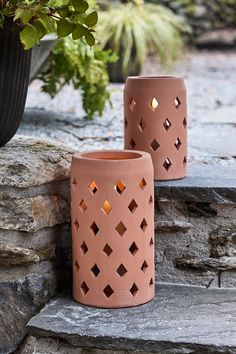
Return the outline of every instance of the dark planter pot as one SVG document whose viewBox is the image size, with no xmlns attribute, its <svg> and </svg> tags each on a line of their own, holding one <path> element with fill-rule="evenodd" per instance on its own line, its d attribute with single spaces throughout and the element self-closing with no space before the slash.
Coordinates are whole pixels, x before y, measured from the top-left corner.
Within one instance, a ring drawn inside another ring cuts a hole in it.
<svg viewBox="0 0 236 354">
<path fill-rule="evenodd" d="M 132 50 L 127 72 L 128 73 L 124 73 L 122 69 L 122 61 L 123 60 L 119 59 L 123 57 L 123 51 L 122 48 L 118 54 L 119 58 L 115 63 L 112 63 L 108 64 L 108 70 L 110 81 L 114 83 L 124 83 L 128 75 L 129 76 L 139 76 L 142 70 L 142 69 L 141 65 L 135 63 L 136 54 L 136 50 L 134 49 Z M 109 46 L 105 49 L 111 49 L 114 51 L 114 49 L 112 49 L 113 48 Z"/>
<path fill-rule="evenodd" d="M 122 61 L 119 59 L 116 63 L 112 63 L 108 65 L 108 70 L 110 81 L 114 83 L 124 83 L 128 75 L 129 76 L 139 76 L 141 72 L 141 68 L 140 65 L 134 65 L 136 64 L 130 65 L 127 75 L 125 75 L 122 71 Z"/>
<path fill-rule="evenodd" d="M 12 20 L 7 20 L 3 29 L 4 30 L 0 30 L 0 94 L 0 146 L 4 146 L 15 134 L 19 126 L 24 111 L 27 94 L 30 71 L 31 55 L 31 50 L 25 51 L 19 39 L 19 29 L 13 26 Z"/>
</svg>

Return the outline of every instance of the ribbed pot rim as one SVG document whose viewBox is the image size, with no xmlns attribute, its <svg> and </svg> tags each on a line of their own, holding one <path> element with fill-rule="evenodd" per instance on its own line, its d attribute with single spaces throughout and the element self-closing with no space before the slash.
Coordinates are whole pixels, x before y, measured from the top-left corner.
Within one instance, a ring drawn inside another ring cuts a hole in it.
<svg viewBox="0 0 236 354">
<path fill-rule="evenodd" d="M 150 155 L 146 152 L 135 150 L 116 150 L 110 149 L 112 150 L 96 150 L 88 151 L 80 153 L 73 154 L 73 158 L 78 159 L 86 160 L 87 161 L 95 161 L 104 163 L 106 161 L 113 163 L 129 161 L 130 162 L 150 158 Z"/>
</svg>

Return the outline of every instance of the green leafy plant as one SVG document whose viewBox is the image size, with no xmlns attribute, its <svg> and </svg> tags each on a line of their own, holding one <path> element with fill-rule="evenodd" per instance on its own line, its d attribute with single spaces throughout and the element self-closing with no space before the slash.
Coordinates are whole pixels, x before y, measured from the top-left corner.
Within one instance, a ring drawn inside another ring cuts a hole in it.
<svg viewBox="0 0 236 354">
<path fill-rule="evenodd" d="M 42 73 L 39 78 L 44 82 L 42 89 L 52 97 L 56 95 L 64 85 L 71 83 L 75 89 L 81 89 L 83 107 L 86 113 L 87 118 L 91 119 L 95 113 L 102 115 L 106 101 L 110 99 L 110 93 L 107 87 L 109 80 L 107 72 L 107 64 L 116 61 L 117 57 L 110 50 L 104 51 L 97 47 L 90 48 L 84 40 L 74 41 L 69 37 L 58 42 L 51 55 L 48 71 Z"/>
<path fill-rule="evenodd" d="M 177 16 L 170 10 L 165 7 L 160 5 L 148 4 L 141 0 L 125 1 L 112 3 L 102 1 L 101 2 L 101 10 L 99 14 L 98 31 L 101 35 L 100 42 L 102 48 L 110 48 L 119 55 L 122 63 L 122 69 L 124 77 L 130 72 L 135 65 L 141 67 L 143 64 L 148 53 L 158 53 L 162 64 L 169 65 L 178 57 L 183 46 L 183 40 L 181 34 L 188 29 L 183 20 Z"/>
<path fill-rule="evenodd" d="M 98 17 L 96 11 L 86 14 L 89 7 L 88 1 L 82 0 L 4 0 L 0 0 L 0 27 L 3 27 L 7 18 L 12 18 L 16 25 L 20 26 L 20 39 L 23 45 L 26 50 L 31 48 L 35 45 L 48 33 L 55 32 L 58 38 L 63 38 L 69 36 L 71 33 L 73 39 L 85 38 L 89 46 L 93 46 L 95 42 L 93 27 L 96 25 Z"/>
</svg>

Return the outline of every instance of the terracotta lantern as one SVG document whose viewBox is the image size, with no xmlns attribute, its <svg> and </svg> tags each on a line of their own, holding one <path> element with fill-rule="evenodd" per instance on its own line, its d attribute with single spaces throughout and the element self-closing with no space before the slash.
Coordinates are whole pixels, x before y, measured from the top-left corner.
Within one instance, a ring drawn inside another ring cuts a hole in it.
<svg viewBox="0 0 236 354">
<path fill-rule="evenodd" d="M 150 301 L 154 296 L 154 203 L 153 168 L 150 155 L 145 152 L 110 150 L 106 151 L 96 151 L 74 154 L 72 162 L 71 193 L 72 201 L 73 295 L 74 299 L 83 304 L 99 307 L 110 308 L 135 306 Z"/>
<path fill-rule="evenodd" d="M 176 77 L 128 77 L 126 81 L 124 92 L 124 121 L 125 143 L 125 149 L 132 149 L 145 151 L 151 154 L 154 167 L 154 180 L 166 180 L 179 179 L 185 177 L 187 172 L 187 118 L 186 91 L 183 79 Z"/>
</svg>

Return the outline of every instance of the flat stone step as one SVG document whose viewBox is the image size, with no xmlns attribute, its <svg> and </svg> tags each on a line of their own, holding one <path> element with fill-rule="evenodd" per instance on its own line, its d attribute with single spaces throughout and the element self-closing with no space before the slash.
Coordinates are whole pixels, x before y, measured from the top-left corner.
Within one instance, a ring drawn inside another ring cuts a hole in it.
<svg viewBox="0 0 236 354">
<path fill-rule="evenodd" d="M 197 287 L 192 287 L 168 285 L 159 285 L 157 289 L 157 295 L 154 301 L 138 307 L 122 309 L 101 309 L 82 306 L 73 301 L 70 297 L 61 297 L 53 301 L 35 317 L 31 319 L 28 325 L 29 334 L 38 338 L 58 338 L 72 347 L 81 348 L 96 348 L 104 350 L 120 350 L 159 353 L 205 353 L 236 353 L 236 290 L 216 289 L 205 289 Z"/>
</svg>

